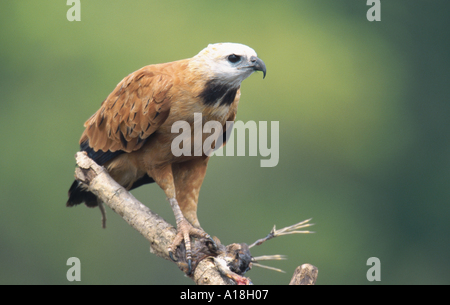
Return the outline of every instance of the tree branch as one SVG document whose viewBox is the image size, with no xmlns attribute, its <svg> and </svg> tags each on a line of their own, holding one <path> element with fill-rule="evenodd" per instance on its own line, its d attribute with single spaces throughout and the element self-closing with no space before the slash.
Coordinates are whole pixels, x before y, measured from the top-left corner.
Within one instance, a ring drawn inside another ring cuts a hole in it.
<svg viewBox="0 0 450 305">
<path fill-rule="evenodd" d="M 140 202 L 131 194 L 110 177 L 106 170 L 98 165 L 83 152 L 79 152 L 75 155 L 78 166 L 75 171 L 75 178 L 86 185 L 89 190 L 134 228 L 150 242 L 150 252 L 165 259 L 173 262 L 170 258 L 167 250 L 176 235 L 176 229 Z M 247 266 L 242 274 L 251 267 L 251 257 L 248 246 L 244 244 L 233 244 L 226 247 L 220 244 L 220 240 L 216 240 L 217 249 L 213 249 L 209 239 L 195 239 L 193 243 L 193 263 L 194 273 L 189 276 L 197 285 L 211 285 L 250 284 L 250 280 L 237 274 L 243 264 Z M 183 272 L 187 272 L 187 265 L 185 260 L 184 243 L 176 249 L 175 255 L 178 259 L 176 263 Z M 241 261 L 242 256 L 246 258 Z M 235 255 L 239 253 L 245 255 Z"/>
<path fill-rule="evenodd" d="M 302 265 L 297 267 L 289 284 L 290 285 L 314 285 L 317 279 L 318 274 L 318 270 L 315 266 L 308 264 L 304 264 Z"/>
</svg>

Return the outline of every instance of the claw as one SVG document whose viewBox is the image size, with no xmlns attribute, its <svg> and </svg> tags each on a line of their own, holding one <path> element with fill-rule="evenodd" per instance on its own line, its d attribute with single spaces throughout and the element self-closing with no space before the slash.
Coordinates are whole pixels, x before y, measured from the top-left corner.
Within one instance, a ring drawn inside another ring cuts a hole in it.
<svg viewBox="0 0 450 305">
<path fill-rule="evenodd" d="M 169 257 L 173 260 L 171 261 L 178 262 L 178 260 L 174 258 L 173 253 L 170 249 L 169 252 Z"/>
<path fill-rule="evenodd" d="M 215 241 L 212 237 L 208 235 L 207 238 L 208 239 L 209 239 L 213 246 L 216 251 L 218 249 L 218 247 Z"/>
<path fill-rule="evenodd" d="M 187 274 L 188 276 L 191 275 L 192 271 L 192 260 L 190 259 L 187 260 L 188 265 L 188 269 Z"/>
</svg>

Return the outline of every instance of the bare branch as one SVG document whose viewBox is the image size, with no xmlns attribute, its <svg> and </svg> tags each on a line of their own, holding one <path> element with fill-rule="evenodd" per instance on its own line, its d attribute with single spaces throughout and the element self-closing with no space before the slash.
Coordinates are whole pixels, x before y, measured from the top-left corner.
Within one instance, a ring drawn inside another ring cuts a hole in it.
<svg viewBox="0 0 450 305">
<path fill-rule="evenodd" d="M 150 252 L 165 259 L 174 262 L 170 259 L 167 248 L 176 236 L 176 229 L 140 202 L 131 194 L 110 177 L 105 169 L 89 158 L 85 152 L 78 152 L 75 156 L 79 167 L 75 171 L 75 178 L 86 185 L 89 190 L 134 228 L 150 242 Z M 298 233 L 306 233 L 310 231 L 295 231 L 310 225 L 307 220 L 295 225 L 287 227 L 277 231 L 274 227 L 270 234 L 264 239 L 259 240 L 250 246 L 246 244 L 232 244 L 225 247 L 216 239 L 217 248 L 212 248 L 210 239 L 194 239 L 192 256 L 194 272 L 189 276 L 197 285 L 219 285 L 242 284 L 251 284 L 250 280 L 242 275 L 251 268 L 252 264 L 259 266 L 250 255 L 249 248 L 276 236 Z M 185 258 L 184 242 L 175 250 L 175 256 L 180 259 L 175 262 L 184 273 L 188 270 Z M 260 260 L 276 259 L 286 259 L 281 255 L 256 257 Z M 106 217 L 100 206 L 103 216 L 101 225 L 105 226 Z M 308 279 L 313 278 L 309 273 L 303 271 L 303 275 L 308 275 Z M 265 266 L 261 267 L 279 271 L 279 269 Z M 309 264 L 315 269 L 317 278 L 317 268 Z M 310 283 L 312 280 L 301 280 Z"/>
<path fill-rule="evenodd" d="M 110 177 L 104 168 L 98 165 L 93 161 L 84 153 L 78 151 L 76 158 L 79 168 L 76 169 L 76 179 L 88 185 L 89 190 L 97 196 L 108 206 L 147 239 L 150 243 L 150 252 L 171 262 L 167 249 L 176 235 L 176 229 L 157 214 L 153 213 L 150 209 L 141 203 L 131 194 Z M 199 262 L 194 274 L 190 277 L 198 284 L 218 284 L 216 285 L 230 284 L 230 281 L 219 272 L 211 260 L 203 260 Z M 180 269 L 186 271 L 186 266 L 185 261 L 181 260 L 177 264 Z M 177 249 L 176 257 L 184 257 L 183 252 L 184 249 Z"/>
<path fill-rule="evenodd" d="M 294 234 L 304 234 L 315 233 L 311 231 L 301 230 L 303 231 L 296 231 L 299 229 L 312 226 L 313 224 L 308 223 L 312 218 L 309 219 L 305 220 L 296 224 L 277 230 L 275 224 L 274 226 L 270 233 L 264 238 L 258 240 L 249 246 L 249 248 L 251 248 L 257 245 L 261 245 L 264 242 L 278 236 Z"/>
<path fill-rule="evenodd" d="M 318 274 L 318 270 L 315 266 L 308 264 L 304 264 L 298 267 L 297 267 L 289 284 L 290 285 L 314 285 L 317 279 Z"/>
</svg>

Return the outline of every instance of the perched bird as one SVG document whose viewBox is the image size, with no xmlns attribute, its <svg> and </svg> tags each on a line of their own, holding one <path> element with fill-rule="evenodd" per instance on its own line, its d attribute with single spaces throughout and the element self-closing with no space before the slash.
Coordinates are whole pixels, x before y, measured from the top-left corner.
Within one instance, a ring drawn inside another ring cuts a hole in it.
<svg viewBox="0 0 450 305">
<path fill-rule="evenodd" d="M 85 152 L 97 163 L 104 166 L 112 178 L 129 191 L 144 184 L 156 182 L 165 193 L 173 210 L 177 225 L 177 234 L 173 243 L 168 249 L 171 256 L 174 249 L 184 240 L 186 247 L 186 259 L 190 264 L 191 254 L 190 235 L 210 238 L 200 226 L 197 216 L 197 208 L 199 192 L 206 172 L 209 157 L 206 153 L 175 156 L 171 149 L 171 143 L 179 135 L 171 131 L 172 125 L 178 121 L 188 122 L 192 128 L 191 149 L 194 149 L 194 113 L 201 113 L 203 126 L 208 121 L 218 121 L 225 131 L 226 121 L 234 121 L 239 103 L 241 82 L 256 71 L 262 71 L 265 77 L 267 67 L 252 48 L 241 44 L 231 43 L 218 43 L 209 45 L 194 57 L 173 62 L 146 66 L 130 74 L 121 81 L 101 105 L 100 109 L 85 122 L 85 129 L 80 140 L 80 150 Z M 67 206 L 73 206 L 83 202 L 89 207 L 97 206 L 100 200 L 82 184 L 75 180 L 69 190 Z M 211 134 L 203 134 L 202 142 Z"/>
</svg>

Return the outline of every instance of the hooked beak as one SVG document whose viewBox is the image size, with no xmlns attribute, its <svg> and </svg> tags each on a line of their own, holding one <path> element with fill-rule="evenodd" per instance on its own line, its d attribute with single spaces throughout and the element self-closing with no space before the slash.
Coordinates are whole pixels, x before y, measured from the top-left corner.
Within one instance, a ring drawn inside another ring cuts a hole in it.
<svg viewBox="0 0 450 305">
<path fill-rule="evenodd" d="M 256 71 L 262 71 L 263 73 L 263 79 L 265 78 L 266 74 L 266 68 L 265 64 L 262 60 L 255 56 L 253 56 L 250 58 L 251 66 Z"/>
</svg>

